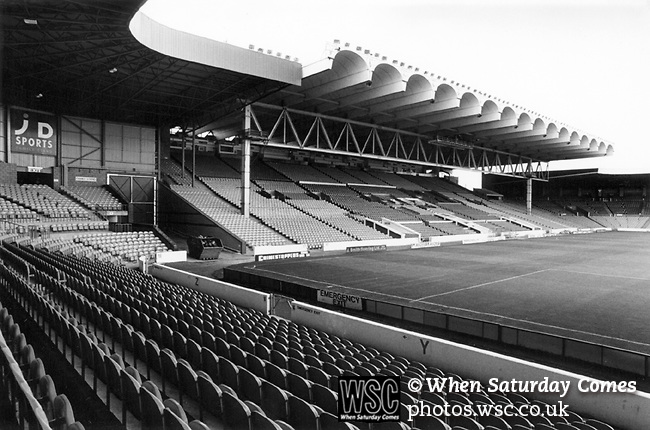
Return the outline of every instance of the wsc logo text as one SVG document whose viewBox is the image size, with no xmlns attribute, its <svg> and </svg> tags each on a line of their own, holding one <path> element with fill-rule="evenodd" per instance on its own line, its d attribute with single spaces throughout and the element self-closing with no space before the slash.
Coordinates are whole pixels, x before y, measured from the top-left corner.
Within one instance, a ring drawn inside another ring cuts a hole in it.
<svg viewBox="0 0 650 430">
<path fill-rule="evenodd" d="M 376 376 L 340 376 L 338 383 L 338 409 L 339 421 L 356 421 L 375 422 L 400 421 L 400 382 L 398 377 L 392 376 L 378 375 Z"/>
</svg>

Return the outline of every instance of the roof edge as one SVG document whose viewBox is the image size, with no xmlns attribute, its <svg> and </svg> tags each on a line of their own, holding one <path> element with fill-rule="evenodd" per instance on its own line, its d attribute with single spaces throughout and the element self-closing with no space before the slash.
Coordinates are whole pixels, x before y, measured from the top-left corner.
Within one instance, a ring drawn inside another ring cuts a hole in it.
<svg viewBox="0 0 650 430">
<path fill-rule="evenodd" d="M 200 64 L 294 85 L 300 85 L 302 78 L 302 65 L 297 62 L 269 55 L 173 29 L 161 24 L 139 10 L 134 15 L 130 21 L 129 28 L 133 36 L 141 43 L 151 49 L 165 55 Z"/>
</svg>

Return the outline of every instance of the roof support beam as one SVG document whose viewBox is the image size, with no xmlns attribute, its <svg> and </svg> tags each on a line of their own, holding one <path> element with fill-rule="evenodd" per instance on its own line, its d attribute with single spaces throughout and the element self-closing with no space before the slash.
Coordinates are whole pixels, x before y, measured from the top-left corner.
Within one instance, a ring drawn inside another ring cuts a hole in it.
<svg viewBox="0 0 650 430">
<path fill-rule="evenodd" d="M 490 172 L 515 177 L 530 177 L 541 180 L 547 180 L 547 176 L 532 172 L 530 166 L 535 165 L 546 165 L 541 161 L 524 156 L 472 145 L 461 141 L 442 138 L 432 138 L 427 135 L 310 112 L 262 103 L 253 103 L 251 113 L 258 110 L 268 117 L 270 112 L 277 111 L 277 118 L 270 130 L 258 130 L 268 137 L 252 143 L 260 145 L 283 148 L 296 148 L 307 151 L 385 160 L 420 165 L 467 169 Z M 343 124 L 342 128 L 331 128 L 333 122 Z M 330 138 L 335 129 L 339 137 L 335 140 Z M 466 113 L 472 109 L 464 109 Z M 391 133 L 390 139 L 386 133 Z"/>
</svg>

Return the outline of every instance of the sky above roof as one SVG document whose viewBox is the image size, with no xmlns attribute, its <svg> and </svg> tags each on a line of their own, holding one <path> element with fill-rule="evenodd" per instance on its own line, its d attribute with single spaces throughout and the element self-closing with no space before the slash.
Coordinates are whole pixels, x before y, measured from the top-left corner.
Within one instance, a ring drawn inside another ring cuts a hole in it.
<svg viewBox="0 0 650 430">
<path fill-rule="evenodd" d="M 599 167 L 603 173 L 631 173 L 650 172 L 650 142 L 644 128 L 650 121 L 650 0 L 309 0 L 184 0 L 180 2 L 149 0 L 141 9 L 153 19 L 173 28 L 246 48 L 250 45 L 297 58 L 305 66 L 324 57 L 328 46 L 336 39 L 404 63 L 448 78 L 540 113 L 613 145 L 616 153 L 611 157 L 552 163 L 553 169 Z"/>
</svg>

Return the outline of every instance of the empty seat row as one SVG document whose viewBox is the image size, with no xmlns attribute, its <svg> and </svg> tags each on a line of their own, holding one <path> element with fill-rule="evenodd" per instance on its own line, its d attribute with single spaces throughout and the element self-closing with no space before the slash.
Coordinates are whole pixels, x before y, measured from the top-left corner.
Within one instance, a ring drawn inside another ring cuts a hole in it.
<svg viewBox="0 0 650 430">
<path fill-rule="evenodd" d="M 17 419 L 17 425 L 44 430 L 83 430 L 84 426 L 75 420 L 71 404 L 65 394 L 57 394 L 55 386 L 51 376 L 47 374 L 41 359 L 35 356 L 34 348 L 27 341 L 18 324 L 14 320 L 8 309 L 0 304 L 0 366 L 3 370 L 0 374 L 0 407 L 2 419 L 6 421 Z M 6 293 L 10 288 L 9 284 L 25 283 L 15 272 L 0 263 L 0 285 Z"/>
<path fill-rule="evenodd" d="M 198 382 L 199 371 L 204 371 L 214 381 L 230 387 L 239 398 L 253 402 L 262 408 L 267 416 L 272 413 L 264 409 L 264 391 L 249 388 L 271 384 L 287 393 L 287 401 L 298 402 L 290 399 L 289 394 L 307 403 L 319 418 L 326 415 L 332 401 L 330 389 L 337 387 L 331 382 L 343 374 L 371 375 L 379 373 L 398 376 L 402 378 L 451 375 L 410 360 L 398 357 L 283 320 L 274 319 L 256 312 L 246 311 L 183 287 L 151 281 L 143 275 L 118 269 L 109 270 L 119 281 L 120 288 L 101 275 L 104 270 L 96 270 L 100 275 L 94 280 L 74 272 L 86 263 L 74 263 L 73 257 L 51 256 L 40 253 L 41 257 L 52 262 L 66 261 L 70 267 L 58 266 L 75 276 L 55 288 L 66 303 L 74 303 L 73 296 L 63 290 L 69 287 L 87 297 L 91 297 L 104 314 L 111 314 L 103 325 L 111 337 L 126 345 L 137 340 L 135 335 L 124 336 L 120 327 L 133 323 L 133 329 L 141 330 L 145 344 L 143 356 L 148 368 L 157 366 L 172 384 L 181 384 L 181 374 L 189 375 L 190 384 L 185 392 L 191 391 L 195 373 Z M 529 402 L 524 398 L 510 397 L 504 393 L 496 397 L 485 393 L 473 397 L 441 392 L 435 397 L 420 393 L 405 399 L 404 405 L 419 399 L 434 404 L 439 401 L 472 404 L 506 402 Z M 529 425 L 552 425 L 559 424 L 545 417 Z M 586 423 L 581 417 L 573 415 L 573 422 L 563 424 Z M 82 311 L 82 317 L 88 318 L 93 312 Z M 150 345 L 154 355 L 148 353 L 146 345 Z M 151 361 L 149 356 L 161 358 Z M 92 317 L 94 322 L 102 318 Z M 276 390 L 268 385 L 267 390 Z M 54 271 L 58 278 L 62 275 Z M 261 406 L 251 399 L 261 402 Z"/>
</svg>

